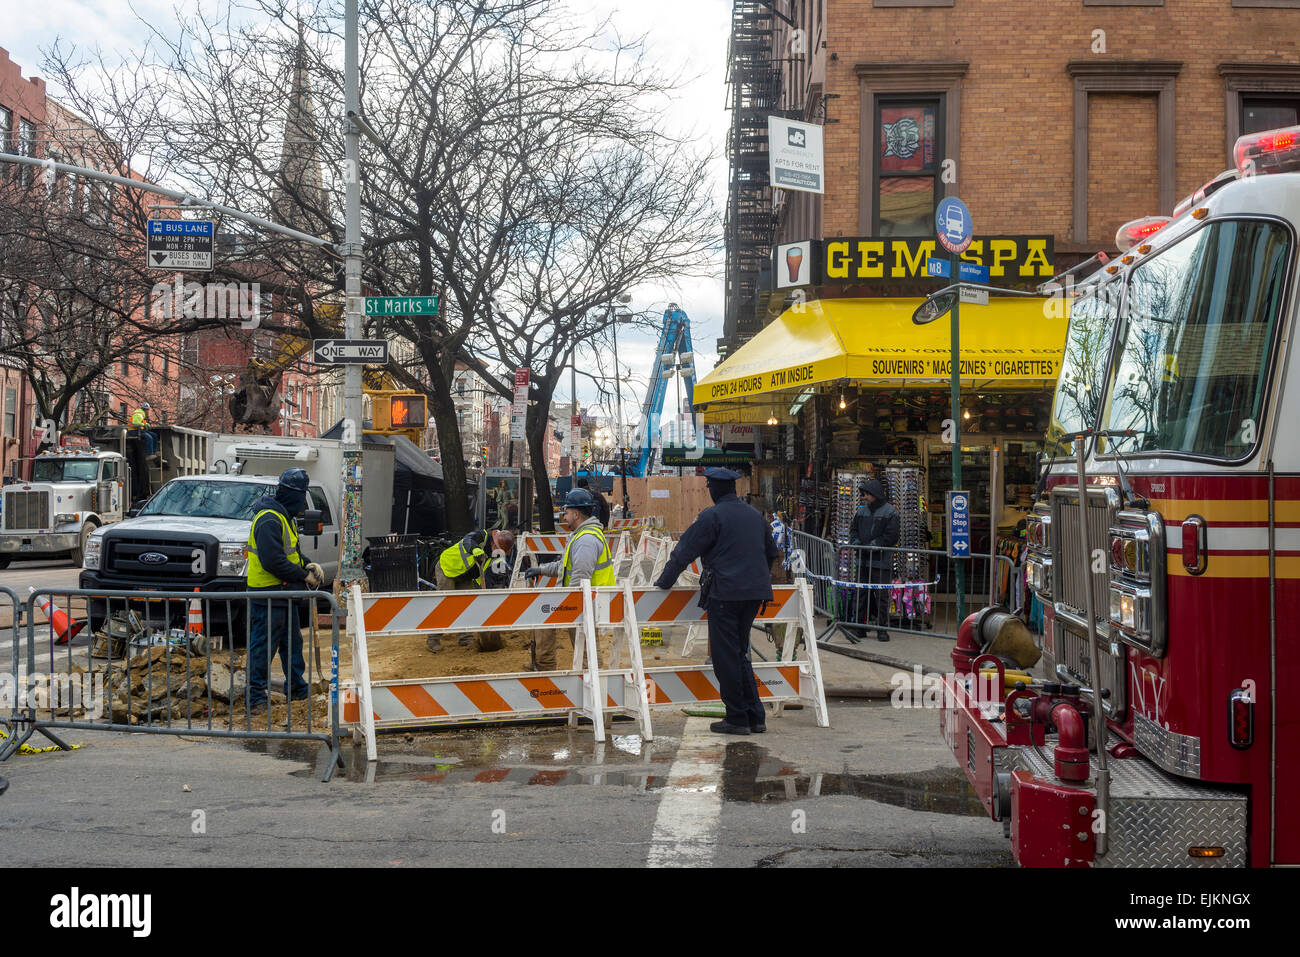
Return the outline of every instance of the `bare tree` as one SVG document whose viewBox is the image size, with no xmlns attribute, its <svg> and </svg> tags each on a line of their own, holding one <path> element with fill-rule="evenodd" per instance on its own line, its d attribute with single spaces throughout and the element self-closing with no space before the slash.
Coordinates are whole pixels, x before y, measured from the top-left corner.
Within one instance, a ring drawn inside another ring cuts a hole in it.
<svg viewBox="0 0 1300 957">
<path fill-rule="evenodd" d="M 673 78 L 660 75 L 638 44 L 607 40 L 607 24 L 576 24 L 551 0 L 361 0 L 361 109 L 379 142 L 365 141 L 359 170 L 346 169 L 343 150 L 342 0 L 250 0 L 250 5 L 211 19 L 200 11 L 154 27 L 151 47 L 117 73 L 144 76 L 167 91 L 136 106 L 124 101 L 132 83 L 122 78 L 101 86 L 80 85 L 72 62 L 58 79 L 81 90 L 77 103 L 106 126 L 136 126 L 149 175 L 225 205 L 250 211 L 340 243 L 344 185 L 352 174 L 360 178 L 365 252 L 363 284 L 370 295 L 442 295 L 438 317 L 370 319 L 368 335 L 397 335 L 412 343 L 420 367 L 389 366 L 394 380 L 427 393 L 442 453 L 450 527 L 458 533 L 470 525 L 464 458 L 452 394 L 457 363 L 467 363 L 504 397 L 511 387 L 494 369 L 528 364 L 540 386 L 528 422 L 539 489 L 545 489 L 544 426 L 559 372 L 579 345 L 592 342 L 607 317 L 603 307 L 616 293 L 698 268 L 713 228 L 704 188 L 703 163 L 656 130 Z M 238 262 L 227 261 L 215 278 L 245 277 L 252 266 L 296 292 L 300 308 L 282 331 L 311 337 L 335 331 L 320 305 L 343 290 L 339 257 L 265 233 L 241 232 Z"/>
</svg>

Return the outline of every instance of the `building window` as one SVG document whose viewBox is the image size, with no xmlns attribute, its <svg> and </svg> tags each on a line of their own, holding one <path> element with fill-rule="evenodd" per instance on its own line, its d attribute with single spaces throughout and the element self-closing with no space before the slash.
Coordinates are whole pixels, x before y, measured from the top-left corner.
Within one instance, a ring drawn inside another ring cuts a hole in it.
<svg viewBox="0 0 1300 957">
<path fill-rule="evenodd" d="M 14 142 L 12 128 L 13 116 L 12 111 L 4 107 L 0 107 L 0 148 L 7 152 L 13 152 Z M 13 164 L 5 163 L 0 171 L 0 181 L 7 181 L 13 175 L 11 171 Z"/>
<path fill-rule="evenodd" d="M 861 95 L 858 229 L 861 235 L 933 236 L 933 211 L 941 198 L 956 187 L 943 185 L 940 174 L 944 160 L 960 157 L 960 88 L 969 64 L 959 62 L 891 62 L 859 63 L 854 67 Z"/>
<path fill-rule="evenodd" d="M 1277 97 L 1248 96 L 1243 94 L 1241 97 L 1238 135 L 1242 135 L 1269 130 L 1300 125 L 1300 96 Z"/>
<path fill-rule="evenodd" d="M 125 378 L 128 374 L 128 360 L 125 356 L 121 358 L 120 367 L 120 375 Z"/>
<path fill-rule="evenodd" d="M 1296 107 L 1300 104 L 1300 65 L 1277 63 L 1220 63 L 1217 70 L 1224 80 L 1225 99 L 1225 162 L 1230 167 L 1234 164 L 1233 149 L 1236 139 L 1245 133 L 1274 128 L 1269 119 L 1282 119 L 1286 121 L 1275 125 L 1293 125 L 1297 123 Z M 1249 118 L 1245 115 L 1248 109 L 1253 115 Z"/>
<path fill-rule="evenodd" d="M 122 424 L 128 424 L 129 420 L 129 417 L 127 409 L 127 404 L 124 402 L 119 402 L 119 410 L 120 420 Z"/>
<path fill-rule="evenodd" d="M 4 434 L 6 438 L 14 438 L 16 434 L 17 412 L 17 390 L 13 388 L 5 388 Z"/>
<path fill-rule="evenodd" d="M 36 153 L 35 146 L 35 125 L 27 119 L 20 118 L 18 130 L 18 151 L 20 156 L 35 157 Z M 23 165 L 20 172 L 20 182 L 23 187 L 31 187 L 34 167 Z"/>
<path fill-rule="evenodd" d="M 1154 122 L 1153 165 L 1155 173 L 1157 210 L 1143 210 L 1143 214 L 1170 213 L 1175 202 L 1175 120 L 1174 85 L 1183 63 L 1175 61 L 1120 61 L 1086 60 L 1067 63 L 1067 71 L 1074 83 L 1073 226 L 1072 239 L 1079 243 L 1089 243 L 1089 190 L 1090 184 L 1089 99 L 1092 94 L 1126 94 L 1155 95 Z M 1135 134 L 1131 130 L 1108 131 L 1114 137 L 1128 137 L 1131 145 Z M 1130 105 L 1117 100 L 1111 105 L 1121 110 Z M 1100 239 L 1105 229 L 1094 229 Z"/>
<path fill-rule="evenodd" d="M 929 236 L 934 232 L 934 214 L 938 199 L 938 173 L 943 154 L 942 97 L 921 99 L 908 97 L 879 96 L 876 103 L 876 169 L 873 236 Z"/>
</svg>

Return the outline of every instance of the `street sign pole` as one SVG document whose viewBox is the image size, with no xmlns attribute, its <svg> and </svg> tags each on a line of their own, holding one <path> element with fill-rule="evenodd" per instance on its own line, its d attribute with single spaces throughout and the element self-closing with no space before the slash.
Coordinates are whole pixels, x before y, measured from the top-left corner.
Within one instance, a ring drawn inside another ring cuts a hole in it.
<svg viewBox="0 0 1300 957">
<path fill-rule="evenodd" d="M 948 196 L 940 202 L 936 211 L 936 229 L 939 242 L 950 254 L 949 264 L 950 278 L 959 283 L 962 271 L 960 256 L 969 246 L 973 237 L 973 223 L 968 209 L 957 196 Z M 952 438 L 953 443 L 951 456 L 952 486 L 953 491 L 962 489 L 962 457 L 961 434 L 962 413 L 960 394 L 960 309 L 961 289 L 953 299 L 950 318 L 950 366 Z M 965 564 L 958 556 L 954 575 L 958 627 L 965 618 Z M 953 530 L 949 527 L 950 554 Z"/>
<path fill-rule="evenodd" d="M 952 477 L 952 490 L 962 489 L 962 457 L 961 430 L 962 420 L 960 398 L 960 345 L 959 316 L 960 294 L 954 300 L 950 318 L 951 338 L 951 414 L 953 422 Z M 955 579 L 957 627 L 965 620 L 965 562 L 956 558 Z M 959 275 L 960 254 L 952 253 L 950 259 L 952 275 Z"/>
<path fill-rule="evenodd" d="M 345 337 L 353 341 L 362 339 L 362 318 L 356 307 L 361 293 L 361 251 L 359 165 L 359 129 L 353 117 L 359 114 L 358 0 L 345 0 L 345 231 L 343 250 L 346 294 Z M 353 584 L 363 584 L 361 519 L 362 511 L 361 439 L 362 435 L 362 365 L 347 365 L 344 372 L 343 497 L 343 538 L 340 562 L 340 595 Z"/>
</svg>

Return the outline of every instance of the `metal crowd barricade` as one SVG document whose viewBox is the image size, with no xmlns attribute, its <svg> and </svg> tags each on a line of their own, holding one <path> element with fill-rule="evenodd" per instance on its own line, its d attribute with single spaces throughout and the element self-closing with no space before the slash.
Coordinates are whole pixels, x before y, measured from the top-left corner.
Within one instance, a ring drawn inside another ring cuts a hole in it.
<svg viewBox="0 0 1300 957">
<path fill-rule="evenodd" d="M 19 748 L 21 742 L 17 741 L 16 729 L 20 724 L 20 698 L 18 691 L 24 670 L 21 654 L 24 643 L 18 639 L 22 626 L 21 614 L 24 606 L 15 592 L 8 587 L 0 586 L 0 609 L 6 601 L 11 610 L 11 623 L 9 631 L 9 649 L 8 662 L 0 678 L 0 725 L 4 726 L 5 739 L 0 739 L 0 761 Z"/>
<path fill-rule="evenodd" d="M 316 740 L 330 746 L 330 761 L 322 780 L 329 781 L 335 767 L 342 767 L 339 726 L 339 608 L 331 593 L 272 590 L 231 592 L 144 590 L 99 591 L 44 588 L 33 590 L 23 609 L 25 628 L 15 629 L 15 673 L 19 658 L 25 658 L 26 674 L 15 675 L 14 734 L 0 746 L 0 761 L 17 751 L 33 734 L 40 734 L 65 751 L 69 748 L 52 730 L 112 731 L 248 739 Z M 255 607 L 265 602 L 268 617 L 278 611 L 273 602 L 308 604 L 308 617 L 298 624 L 311 630 L 302 644 L 306 698 L 294 700 L 284 682 L 272 680 L 272 660 L 277 649 L 273 634 L 266 643 L 267 707 L 256 712 L 248 679 L 248 648 L 237 655 L 234 638 L 246 643 Z M 328 603 L 330 664 L 322 666 L 317 623 L 317 601 Z M 83 602 L 89 643 L 63 640 L 74 624 L 74 602 Z M 316 691 L 328 676 L 328 716 L 314 716 L 312 706 Z M 40 607 L 47 620 L 38 626 L 35 611 Z"/>
<path fill-rule="evenodd" d="M 991 597 L 996 605 L 1009 600 L 1009 588 L 1003 585 L 1002 570 L 1013 571 L 1013 564 L 1007 556 L 974 555 L 965 559 L 950 558 L 945 551 L 932 549 L 838 545 L 812 535 L 784 527 L 776 531 L 788 566 L 796 575 L 802 567 L 810 581 L 816 610 L 830 620 L 818 640 L 822 640 L 840 629 L 853 641 L 862 633 L 872 634 L 879 630 L 955 638 L 959 627 L 955 589 L 957 561 L 964 565 L 967 613 L 984 606 Z"/>
</svg>

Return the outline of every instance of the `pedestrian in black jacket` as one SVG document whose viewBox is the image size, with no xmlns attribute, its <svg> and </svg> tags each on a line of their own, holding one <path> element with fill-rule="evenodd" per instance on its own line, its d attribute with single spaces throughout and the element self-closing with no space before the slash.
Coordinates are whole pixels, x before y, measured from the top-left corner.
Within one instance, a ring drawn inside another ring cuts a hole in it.
<svg viewBox="0 0 1300 957">
<path fill-rule="evenodd" d="M 711 468 L 704 472 L 713 506 L 702 511 L 680 539 L 655 585 L 660 588 L 671 588 L 682 571 L 697 558 L 703 558 L 704 569 L 700 588 L 706 602 L 710 652 L 726 714 L 725 719 L 710 726 L 715 733 L 736 734 L 766 732 L 765 713 L 758 694 L 749 654 L 749 634 L 761 604 L 774 598 L 770 582 L 770 565 L 780 555 L 763 515 L 735 495 L 735 482 L 741 475 L 727 468 Z"/>
<path fill-rule="evenodd" d="M 888 502 L 883 485 L 878 479 L 872 478 L 866 481 L 863 487 L 864 502 L 855 515 L 851 525 L 850 544 L 880 548 L 891 548 L 899 542 L 900 518 L 896 508 Z M 859 581 L 878 586 L 891 584 L 894 553 L 889 551 L 860 552 Z M 882 625 L 886 622 L 889 605 L 888 588 L 874 587 L 867 590 L 866 598 L 867 616 L 864 624 Z M 882 627 L 877 627 L 878 641 L 889 641 L 889 633 Z"/>
</svg>

